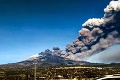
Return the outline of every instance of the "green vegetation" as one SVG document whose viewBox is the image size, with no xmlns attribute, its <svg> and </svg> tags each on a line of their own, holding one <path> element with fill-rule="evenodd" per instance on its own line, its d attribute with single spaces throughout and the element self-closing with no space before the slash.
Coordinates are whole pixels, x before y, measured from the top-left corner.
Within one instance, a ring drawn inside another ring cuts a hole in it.
<svg viewBox="0 0 120 80">
<path fill-rule="evenodd" d="M 83 66 L 85 65 L 79 66 L 48 66 L 50 67 L 46 66 L 41 66 L 37 67 L 37 69 L 36 76 L 37 80 L 41 80 L 41 79 L 45 78 L 45 80 L 54 79 L 58 78 L 60 75 L 60 77 L 65 79 L 69 79 L 78 78 L 76 79 L 85 78 L 90 78 L 101 77 L 105 75 L 116 74 L 120 74 L 120 65 L 118 64 L 113 64 L 113 63 L 109 65 L 95 65 Z M 4 68 L 6 67 L 0 68 L 0 80 L 34 80 L 34 66 L 30 67 L 16 67 Z"/>
</svg>

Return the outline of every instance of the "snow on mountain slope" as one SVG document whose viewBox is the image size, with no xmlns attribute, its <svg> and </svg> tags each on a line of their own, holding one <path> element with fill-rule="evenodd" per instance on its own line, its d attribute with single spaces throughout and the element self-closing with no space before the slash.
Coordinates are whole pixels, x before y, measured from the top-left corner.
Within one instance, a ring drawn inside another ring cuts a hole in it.
<svg viewBox="0 0 120 80">
<path fill-rule="evenodd" d="M 28 60 L 33 60 L 38 59 L 39 56 L 43 56 L 42 55 L 36 54 L 32 56 L 27 59 Z"/>
</svg>

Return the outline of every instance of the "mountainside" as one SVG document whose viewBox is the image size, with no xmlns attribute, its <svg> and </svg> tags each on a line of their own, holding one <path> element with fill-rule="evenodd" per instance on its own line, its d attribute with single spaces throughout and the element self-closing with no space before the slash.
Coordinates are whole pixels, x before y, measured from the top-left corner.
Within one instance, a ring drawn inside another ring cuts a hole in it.
<svg viewBox="0 0 120 80">
<path fill-rule="evenodd" d="M 27 65 L 33 65 L 33 63 L 36 63 L 38 65 L 81 65 L 86 64 L 84 65 L 89 64 L 91 63 L 84 61 L 76 61 L 68 59 L 64 57 L 58 56 L 58 52 L 62 51 L 61 50 L 57 50 L 53 51 L 53 52 L 48 49 L 46 50 L 44 51 L 46 52 L 42 52 L 38 54 L 32 56 L 26 60 L 18 63 L 18 64 Z"/>
<path fill-rule="evenodd" d="M 13 63 L 9 64 L 1 65 L 3 67 L 22 67 L 33 66 L 35 64 L 38 66 L 48 66 L 46 65 L 51 66 L 49 65 L 54 66 L 60 65 L 58 66 L 62 65 L 60 66 L 65 65 L 87 65 L 92 64 L 90 62 L 82 61 L 76 61 L 67 59 L 63 57 L 58 56 L 58 55 L 53 54 L 58 51 L 53 52 L 48 49 L 46 50 L 44 50 L 46 51 L 35 55 L 34 55 L 27 59 L 23 61 L 17 63 Z"/>
</svg>

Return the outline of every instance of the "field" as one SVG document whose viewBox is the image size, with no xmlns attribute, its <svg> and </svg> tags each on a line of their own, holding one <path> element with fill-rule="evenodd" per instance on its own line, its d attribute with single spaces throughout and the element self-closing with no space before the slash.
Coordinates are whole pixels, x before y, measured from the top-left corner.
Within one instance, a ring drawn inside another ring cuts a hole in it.
<svg viewBox="0 0 120 80">
<path fill-rule="evenodd" d="M 37 66 L 36 68 L 36 72 L 34 66 L 28 67 L 20 67 L 16 66 L 7 68 L 0 68 L 0 80 L 34 80 L 35 76 L 33 75 L 36 75 L 36 80 L 46 80 L 63 78 L 64 79 L 75 79 L 82 80 L 80 79 L 85 78 L 89 80 L 93 78 L 99 77 L 103 77 L 105 75 L 116 74 L 120 74 L 120 65 L 116 64 L 112 64 L 108 65 L 95 65 L 97 66 L 93 65 L 85 66 L 84 65 L 80 66 Z"/>
</svg>

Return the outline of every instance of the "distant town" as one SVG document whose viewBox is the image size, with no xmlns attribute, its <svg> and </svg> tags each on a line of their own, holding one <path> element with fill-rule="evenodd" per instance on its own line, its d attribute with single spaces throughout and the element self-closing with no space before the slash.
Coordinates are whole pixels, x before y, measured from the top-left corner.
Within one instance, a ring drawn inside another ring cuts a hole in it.
<svg viewBox="0 0 120 80">
<path fill-rule="evenodd" d="M 34 65 L 30 67 L 23 67 L 17 66 L 7 68 L 9 67 L 1 67 L 0 65 L 0 80 L 49 80 L 62 79 L 66 80 L 64 79 L 77 80 L 92 80 L 96 78 L 102 77 L 106 75 L 119 74 L 120 74 L 120 64 L 116 63 L 110 63 L 112 64 L 96 65 L 80 65 L 82 66 L 78 65 L 78 66 L 76 65 L 72 66 L 68 65 L 64 66 L 52 66 L 48 65 L 44 66 L 36 66 Z"/>
</svg>

